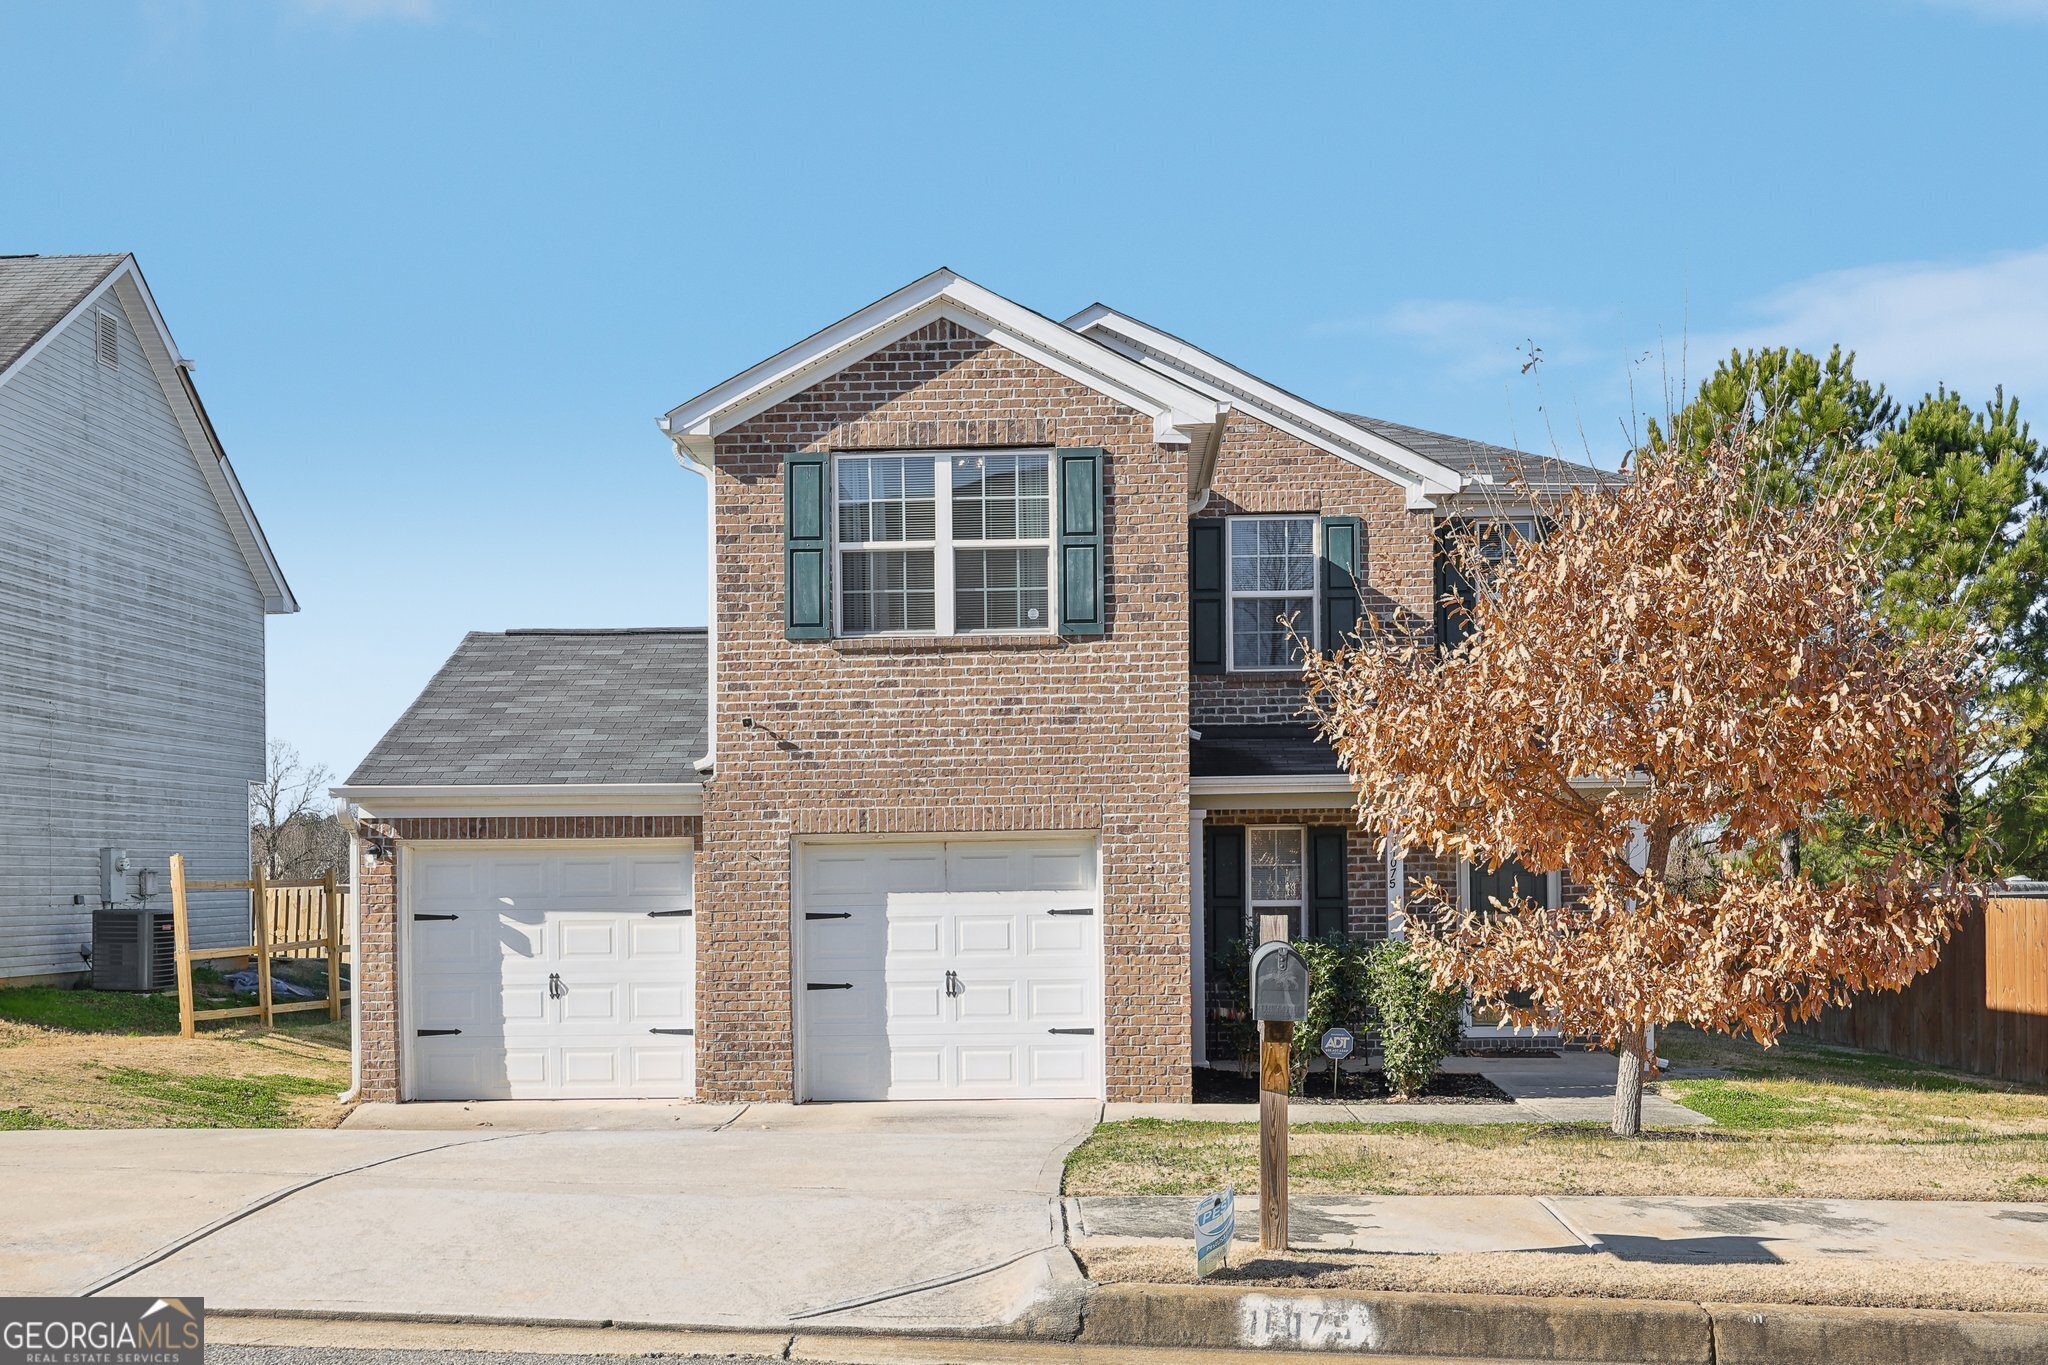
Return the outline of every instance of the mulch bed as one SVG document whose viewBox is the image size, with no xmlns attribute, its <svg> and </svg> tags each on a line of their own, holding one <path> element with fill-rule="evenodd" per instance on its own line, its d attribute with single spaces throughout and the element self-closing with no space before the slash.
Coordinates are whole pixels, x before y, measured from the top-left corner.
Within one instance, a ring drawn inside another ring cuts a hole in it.
<svg viewBox="0 0 2048 1365">
<path fill-rule="evenodd" d="M 1311 1073 L 1303 1084 L 1307 1094 L 1295 1094 L 1289 1102 L 1296 1105 L 1328 1105 L 1364 1102 L 1384 1102 L 1420 1104 L 1512 1104 L 1512 1097 L 1483 1076 L 1464 1073 L 1439 1072 L 1420 1095 L 1408 1101 L 1395 1101 L 1380 1071 L 1344 1071 L 1340 1095 L 1333 1097 L 1328 1073 Z M 1193 1097 L 1196 1103 L 1249 1103 L 1258 1101 L 1257 1079 L 1232 1069 L 1205 1067 L 1194 1071 Z"/>
</svg>

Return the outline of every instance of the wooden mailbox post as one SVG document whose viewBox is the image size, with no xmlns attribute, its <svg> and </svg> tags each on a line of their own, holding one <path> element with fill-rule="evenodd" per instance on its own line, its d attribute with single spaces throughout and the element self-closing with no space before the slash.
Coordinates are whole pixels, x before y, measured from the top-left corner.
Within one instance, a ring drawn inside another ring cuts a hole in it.
<svg viewBox="0 0 2048 1365">
<path fill-rule="evenodd" d="M 1261 946 L 1253 953 L 1251 969 L 1251 1007 L 1260 1028 L 1260 1078 L 1259 1209 L 1261 1249 L 1285 1250 L 1289 1239 L 1288 1177 L 1289 1093 L 1291 1086 L 1291 1049 L 1295 1027 L 1307 1015 L 1308 973 L 1305 961 L 1286 941 L 1286 917 L 1261 917 Z"/>
</svg>

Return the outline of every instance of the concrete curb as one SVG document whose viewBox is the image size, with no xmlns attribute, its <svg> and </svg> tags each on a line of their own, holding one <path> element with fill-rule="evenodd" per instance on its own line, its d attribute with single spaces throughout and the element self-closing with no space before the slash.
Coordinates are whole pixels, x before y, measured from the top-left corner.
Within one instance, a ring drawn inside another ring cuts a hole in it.
<svg viewBox="0 0 2048 1365">
<path fill-rule="evenodd" d="M 1375 1356 L 1507 1359 L 1592 1365 L 1954 1365 L 2011 1365 L 2048 1360 L 2048 1314 L 1966 1312 L 1470 1295 L 1250 1289 L 1225 1286 L 1107 1285 L 1098 1287 L 1084 1311 L 1080 1344 L 1221 1349 L 1293 1350 Z"/>
</svg>

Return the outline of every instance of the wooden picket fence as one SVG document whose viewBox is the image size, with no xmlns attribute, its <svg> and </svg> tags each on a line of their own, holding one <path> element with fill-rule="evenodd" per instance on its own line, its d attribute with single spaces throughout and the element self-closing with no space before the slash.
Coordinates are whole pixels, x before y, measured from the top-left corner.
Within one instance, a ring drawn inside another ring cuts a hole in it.
<svg viewBox="0 0 2048 1365">
<path fill-rule="evenodd" d="M 344 959 L 344 894 L 335 873 L 313 881 L 271 881 L 259 864 L 246 880 L 188 880 L 182 853 L 169 859 L 181 1037 L 195 1037 L 197 1022 L 252 1017 L 270 1027 L 278 1014 L 325 1009 L 330 1020 L 339 1020 L 346 995 L 341 986 L 341 969 Z M 248 891 L 253 944 L 195 951 L 190 945 L 188 893 L 194 891 Z M 258 1005 L 195 1010 L 192 968 L 194 962 L 253 956 L 257 973 Z M 312 959 L 326 957 L 328 996 L 323 1000 L 273 1003 L 272 963 L 279 958 Z"/>
</svg>

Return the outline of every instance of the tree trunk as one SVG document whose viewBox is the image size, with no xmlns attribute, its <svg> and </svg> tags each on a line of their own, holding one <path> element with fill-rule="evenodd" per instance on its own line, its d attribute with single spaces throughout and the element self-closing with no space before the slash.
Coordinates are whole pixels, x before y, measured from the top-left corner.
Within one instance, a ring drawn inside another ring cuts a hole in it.
<svg viewBox="0 0 2048 1365">
<path fill-rule="evenodd" d="M 1802 857 L 1802 842 L 1799 830 L 1795 828 L 1783 831 L 1779 837 L 1779 875 L 1781 880 L 1790 881 L 1797 879 L 1800 874 Z"/>
<path fill-rule="evenodd" d="M 1622 1036 L 1617 1045 L 1618 1067 L 1611 1126 L 1611 1130 L 1616 1136 L 1634 1137 L 1640 1135 L 1644 1080 L 1646 1068 L 1644 1027 L 1636 1025 Z"/>
</svg>

